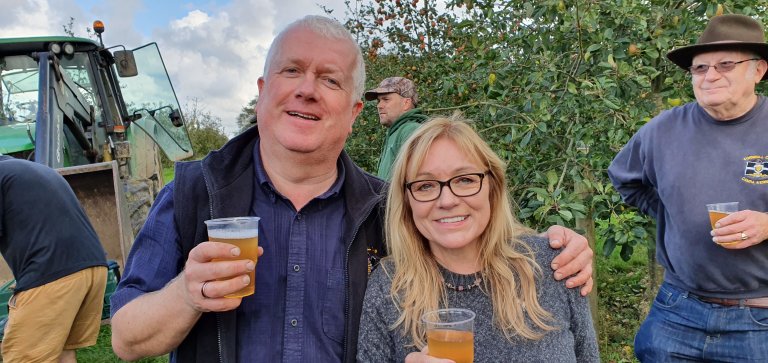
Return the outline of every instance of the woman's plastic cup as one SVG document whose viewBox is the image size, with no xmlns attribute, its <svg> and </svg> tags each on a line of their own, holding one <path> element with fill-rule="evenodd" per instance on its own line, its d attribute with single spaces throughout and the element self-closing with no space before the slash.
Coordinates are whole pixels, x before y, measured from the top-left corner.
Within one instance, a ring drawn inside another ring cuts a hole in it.
<svg viewBox="0 0 768 363">
<path fill-rule="evenodd" d="M 720 203 L 708 204 L 706 205 L 709 213 L 709 217 L 711 224 L 713 231 L 717 222 L 721 219 L 725 217 L 729 214 L 739 211 L 739 202 L 728 202 L 726 203 Z"/>
<path fill-rule="evenodd" d="M 439 358 L 450 359 L 457 363 L 472 363 L 474 358 L 474 325 L 475 313 L 467 309 L 450 308 L 432 311 L 424 314 L 421 319 L 424 325 L 427 336 L 428 350 L 428 355 Z"/>
<path fill-rule="evenodd" d="M 258 258 L 258 227 L 259 217 L 235 217 L 231 218 L 223 218 L 204 221 L 207 227 L 209 241 L 228 243 L 234 245 L 240 248 L 240 255 L 235 257 L 224 259 L 215 259 L 212 261 L 233 260 L 239 260 L 248 259 L 256 262 Z M 224 296 L 228 298 L 239 298 L 251 295 L 255 292 L 255 271 L 249 272 L 250 282 L 246 287 L 234 293 Z"/>
</svg>

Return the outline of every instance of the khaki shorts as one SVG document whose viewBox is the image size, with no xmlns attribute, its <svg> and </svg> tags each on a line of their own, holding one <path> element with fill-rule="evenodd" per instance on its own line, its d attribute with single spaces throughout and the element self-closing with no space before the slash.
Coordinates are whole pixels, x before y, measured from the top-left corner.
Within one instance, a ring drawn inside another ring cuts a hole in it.
<svg viewBox="0 0 768 363">
<path fill-rule="evenodd" d="M 70 350 L 95 345 L 99 332 L 107 275 L 107 267 L 97 266 L 79 271 L 44 285 L 14 294 L 8 302 L 9 316 L 2 345 L 2 357 L 5 362 L 57 362 L 63 350 Z"/>
</svg>

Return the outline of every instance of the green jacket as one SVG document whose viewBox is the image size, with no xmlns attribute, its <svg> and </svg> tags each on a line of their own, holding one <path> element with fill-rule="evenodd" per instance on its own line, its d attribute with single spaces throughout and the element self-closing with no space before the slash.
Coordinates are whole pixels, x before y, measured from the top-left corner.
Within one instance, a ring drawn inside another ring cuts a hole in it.
<svg viewBox="0 0 768 363">
<path fill-rule="evenodd" d="M 389 180 L 391 176 L 391 168 L 396 158 L 401 147 L 408 138 L 428 117 L 420 113 L 420 109 L 416 108 L 404 113 L 396 120 L 388 130 L 381 153 L 380 158 L 377 175 L 384 180 Z"/>
</svg>

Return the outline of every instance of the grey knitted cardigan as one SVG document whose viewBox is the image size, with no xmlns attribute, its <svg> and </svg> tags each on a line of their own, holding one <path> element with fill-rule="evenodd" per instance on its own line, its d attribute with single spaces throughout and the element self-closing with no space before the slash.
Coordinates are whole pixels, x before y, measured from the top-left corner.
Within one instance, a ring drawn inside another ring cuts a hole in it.
<svg viewBox="0 0 768 363">
<path fill-rule="evenodd" d="M 549 265 L 557 252 L 548 247 L 546 239 L 535 237 L 528 237 L 524 240 L 533 248 L 537 262 L 544 273 L 536 281 L 539 304 L 554 316 L 554 322 L 549 322 L 558 329 L 548 332 L 541 340 L 531 340 L 515 337 L 510 341 L 506 339 L 501 330 L 492 324 L 493 311 L 491 297 L 479 288 L 461 291 L 447 289 L 448 307 L 466 308 L 475 312 L 475 363 L 498 362 L 600 362 L 595 332 L 592 323 L 587 299 L 579 295 L 579 289 L 567 289 L 562 281 L 556 281 L 551 277 Z M 389 294 L 393 264 L 386 258 L 371 276 L 366 292 L 360 325 L 357 362 L 403 362 L 407 354 L 418 350 L 400 328 L 394 331 L 390 329 L 400 314 Z M 472 284 L 475 279 L 475 275 L 460 275 L 441 268 L 445 280 L 455 286 Z"/>
</svg>

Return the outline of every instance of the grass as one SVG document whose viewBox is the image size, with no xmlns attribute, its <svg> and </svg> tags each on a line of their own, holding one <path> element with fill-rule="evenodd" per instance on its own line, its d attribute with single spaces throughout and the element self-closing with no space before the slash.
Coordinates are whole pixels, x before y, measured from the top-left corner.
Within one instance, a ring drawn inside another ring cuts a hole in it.
<svg viewBox="0 0 768 363">
<path fill-rule="evenodd" d="M 169 166 L 171 167 L 167 167 L 163 168 L 163 180 L 165 184 L 173 180 L 174 176 L 174 166 Z"/>
<path fill-rule="evenodd" d="M 599 295 L 598 304 L 599 325 L 598 330 L 601 361 L 613 363 L 638 362 L 634 356 L 633 343 L 635 334 L 647 314 L 656 292 L 656 288 L 648 278 L 647 249 L 644 245 L 636 248 L 630 260 L 625 262 L 618 255 L 618 251 L 607 257 L 601 255 L 597 256 L 597 287 Z M 661 280 L 661 274 L 657 274 L 657 279 Z"/>
<path fill-rule="evenodd" d="M 96 346 L 81 349 L 77 351 L 77 359 L 79 363 L 90 363 L 88 362 L 99 363 L 126 362 L 118 358 L 114 353 L 111 346 L 111 327 L 108 323 L 101 326 Z M 134 362 L 145 363 L 167 363 L 169 360 L 167 355 L 158 357 L 142 359 Z"/>
</svg>

